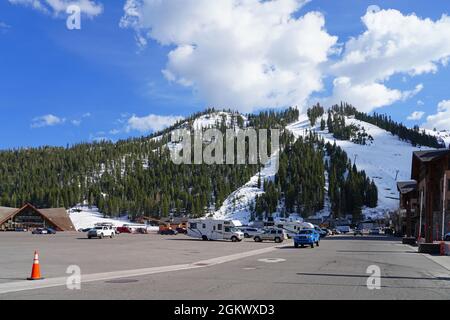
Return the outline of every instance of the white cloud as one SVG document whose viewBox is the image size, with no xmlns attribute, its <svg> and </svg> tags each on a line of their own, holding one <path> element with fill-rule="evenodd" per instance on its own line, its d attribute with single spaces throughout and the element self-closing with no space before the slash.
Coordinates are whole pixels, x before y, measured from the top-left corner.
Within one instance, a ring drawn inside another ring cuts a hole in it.
<svg viewBox="0 0 450 320">
<path fill-rule="evenodd" d="M 347 100 L 353 104 L 367 111 L 399 101 L 408 99 L 420 92 L 424 87 L 420 85 L 413 90 L 401 92 L 395 89 L 388 88 L 384 83 L 392 76 L 396 74 L 404 74 L 413 77 L 421 74 L 437 72 L 440 65 L 445 65 L 450 57 L 450 18 L 444 14 L 439 20 L 423 19 L 418 17 L 414 14 L 406 15 L 397 10 L 370 10 L 361 18 L 367 30 L 357 37 L 351 39 L 346 43 L 342 58 L 331 66 L 329 71 L 337 77 L 335 84 L 332 100 L 334 102 L 351 98 L 356 96 L 357 101 Z M 370 94 L 369 88 L 376 90 L 381 96 Z M 341 89 L 343 83 L 350 92 L 346 92 Z M 356 102 L 365 104 L 360 107 Z M 367 92 L 370 96 L 364 96 Z"/>
<path fill-rule="evenodd" d="M 343 58 L 331 68 L 340 76 L 348 76 L 357 82 L 370 81 L 383 81 L 397 73 L 404 73 L 412 76 L 437 71 L 439 65 L 445 62 L 450 56 L 450 17 L 443 15 L 439 20 L 421 19 L 414 14 L 404 15 L 398 10 L 389 9 L 376 12 L 368 11 L 362 20 L 367 30 L 357 38 L 353 38 L 346 43 Z"/>
<path fill-rule="evenodd" d="M 405 101 L 415 96 L 421 92 L 423 90 L 424 86 L 423 84 L 418 84 L 415 88 L 415 89 L 407 91 L 403 91 L 402 94 L 402 100 Z"/>
<path fill-rule="evenodd" d="M 2 21 L 0 21 L 0 33 L 4 33 L 8 31 L 7 30 L 11 28 L 11 26 Z"/>
<path fill-rule="evenodd" d="M 46 115 L 34 118 L 32 121 L 31 127 L 34 128 L 40 128 L 45 127 L 58 125 L 62 124 L 66 122 L 66 118 L 61 118 L 51 114 L 47 114 L 49 115 Z"/>
<path fill-rule="evenodd" d="M 129 118 L 127 122 L 126 131 L 128 132 L 134 130 L 143 133 L 151 132 L 155 131 L 159 131 L 163 129 L 172 125 L 178 121 L 184 118 L 180 116 L 163 116 L 151 114 L 144 117 L 138 117 L 134 115 Z"/>
<path fill-rule="evenodd" d="M 338 104 L 342 101 L 349 102 L 363 112 L 369 112 L 376 108 L 390 105 L 398 101 L 404 101 L 414 96 L 423 90 L 423 85 L 421 84 L 417 85 L 415 89 L 408 91 L 402 91 L 394 89 L 391 89 L 382 84 L 374 82 L 364 83 L 353 83 L 349 77 L 339 77 L 334 80 L 333 85 L 333 96 L 323 100 L 324 103 L 328 105 Z"/>
<path fill-rule="evenodd" d="M 423 125 L 425 128 L 432 129 L 437 128 L 435 129 L 442 130 L 450 130 L 450 100 L 442 100 L 438 105 L 437 112 L 435 115 L 431 115 L 427 117 L 427 122 Z"/>
<path fill-rule="evenodd" d="M 99 16 L 103 11 L 103 5 L 92 0 L 8 0 L 11 4 L 22 5 L 29 7 L 48 14 L 53 14 L 56 16 L 67 13 L 66 10 L 69 5 L 76 5 L 80 7 L 82 13 L 89 17 Z"/>
<path fill-rule="evenodd" d="M 408 120 L 414 121 L 421 120 L 425 114 L 425 112 L 419 111 L 414 111 L 411 115 L 407 117 L 407 121 Z"/>
<path fill-rule="evenodd" d="M 325 21 L 323 15 L 317 12 L 310 12 L 298 18 L 293 16 L 308 0 L 167 0 L 163 1 L 151 0 L 128 0 L 124 6 L 125 14 L 121 22 L 121 27 L 130 27 L 135 29 L 139 43 L 146 43 L 149 38 L 165 46 L 175 46 L 168 56 L 167 67 L 161 72 L 170 81 L 191 88 L 211 106 L 235 108 L 244 111 L 251 111 L 263 107 L 280 107 L 292 105 L 303 105 L 312 93 L 323 89 L 321 66 L 335 50 L 337 38 L 329 35 L 325 29 Z"/>
<path fill-rule="evenodd" d="M 113 129 L 109 131 L 109 134 L 112 135 L 116 135 L 120 133 L 121 133 L 121 131 L 117 129 Z"/>
<path fill-rule="evenodd" d="M 71 123 L 75 126 L 80 126 L 82 122 L 81 120 L 72 120 Z"/>
</svg>

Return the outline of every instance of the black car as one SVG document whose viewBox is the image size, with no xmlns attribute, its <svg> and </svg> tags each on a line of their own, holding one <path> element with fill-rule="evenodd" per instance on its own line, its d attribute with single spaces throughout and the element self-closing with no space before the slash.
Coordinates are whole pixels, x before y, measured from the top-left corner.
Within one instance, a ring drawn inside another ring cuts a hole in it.
<svg viewBox="0 0 450 320">
<path fill-rule="evenodd" d="M 32 234 L 56 234 L 56 231 L 54 229 L 50 228 L 38 228 L 34 230 L 33 229 Z"/>
<path fill-rule="evenodd" d="M 354 236 L 360 235 L 363 236 L 363 230 L 361 229 L 355 229 L 354 232 Z"/>
<path fill-rule="evenodd" d="M 178 231 L 171 229 L 165 229 L 167 230 L 163 230 L 159 232 L 159 234 L 164 235 L 177 235 L 178 233 Z"/>
</svg>

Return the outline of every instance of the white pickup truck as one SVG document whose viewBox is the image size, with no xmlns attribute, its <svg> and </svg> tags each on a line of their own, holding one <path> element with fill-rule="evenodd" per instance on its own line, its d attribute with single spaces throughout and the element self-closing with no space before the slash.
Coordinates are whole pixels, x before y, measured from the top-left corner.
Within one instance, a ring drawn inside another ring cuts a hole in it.
<svg viewBox="0 0 450 320">
<path fill-rule="evenodd" d="M 110 226 L 97 226 L 87 232 L 88 239 L 97 238 L 103 239 L 104 237 L 108 237 L 113 238 L 116 234 L 115 229 Z"/>
</svg>

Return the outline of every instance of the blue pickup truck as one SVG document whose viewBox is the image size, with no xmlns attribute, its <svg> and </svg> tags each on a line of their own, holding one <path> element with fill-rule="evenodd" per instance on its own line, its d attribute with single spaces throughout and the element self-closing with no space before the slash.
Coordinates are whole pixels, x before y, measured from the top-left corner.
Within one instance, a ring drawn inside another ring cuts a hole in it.
<svg viewBox="0 0 450 320">
<path fill-rule="evenodd" d="M 295 248 L 302 247 L 302 248 L 306 246 L 307 245 L 312 247 L 313 249 L 315 245 L 319 246 L 320 240 L 320 235 L 316 230 L 312 229 L 305 229 L 300 231 L 293 237 L 294 243 Z"/>
</svg>

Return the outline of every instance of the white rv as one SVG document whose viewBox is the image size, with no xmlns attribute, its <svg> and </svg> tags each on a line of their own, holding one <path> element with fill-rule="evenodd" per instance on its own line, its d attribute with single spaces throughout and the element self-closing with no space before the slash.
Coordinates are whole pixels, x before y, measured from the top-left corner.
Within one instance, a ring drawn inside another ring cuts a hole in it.
<svg viewBox="0 0 450 320">
<path fill-rule="evenodd" d="M 224 220 L 206 219 L 192 219 L 188 221 L 187 232 L 188 236 L 201 239 L 205 241 L 208 240 L 230 240 L 234 242 L 241 242 L 244 238 L 244 233 L 238 230 L 236 227 L 240 226 L 240 222 Z"/>
<path fill-rule="evenodd" d="M 275 227 L 281 229 L 285 230 L 289 238 L 291 238 L 297 234 L 300 231 L 304 229 L 308 229 L 310 224 L 304 222 L 294 221 L 279 221 L 275 223 Z"/>
</svg>

